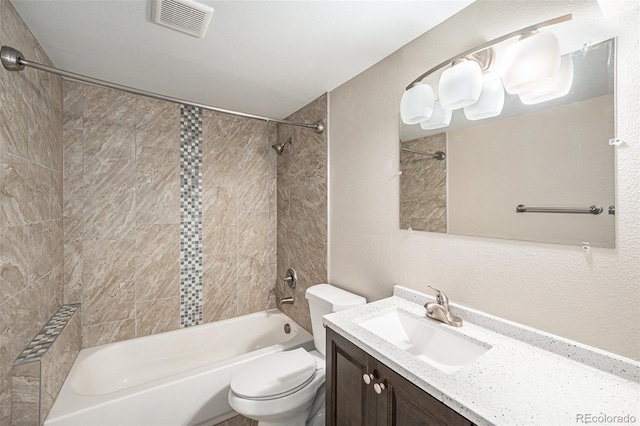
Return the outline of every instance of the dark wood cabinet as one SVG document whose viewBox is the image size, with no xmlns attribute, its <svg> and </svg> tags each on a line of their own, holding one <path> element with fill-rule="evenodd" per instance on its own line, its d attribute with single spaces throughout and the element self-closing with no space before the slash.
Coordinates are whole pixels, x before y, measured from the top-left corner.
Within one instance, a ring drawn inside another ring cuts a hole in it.
<svg viewBox="0 0 640 426">
<path fill-rule="evenodd" d="M 327 368 L 327 399 L 326 403 L 327 415 L 327 426 L 383 426 L 390 425 L 405 426 L 474 425 L 469 421 L 419 388 L 331 329 L 327 327 L 327 352 L 326 356 Z M 369 380 L 365 380 L 365 375 L 369 375 Z"/>
</svg>

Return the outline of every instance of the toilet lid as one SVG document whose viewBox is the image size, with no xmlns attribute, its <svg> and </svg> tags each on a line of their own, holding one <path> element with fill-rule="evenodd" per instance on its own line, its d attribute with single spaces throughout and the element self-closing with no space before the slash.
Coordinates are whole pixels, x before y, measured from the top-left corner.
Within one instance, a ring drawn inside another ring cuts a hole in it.
<svg viewBox="0 0 640 426">
<path fill-rule="evenodd" d="M 294 392 L 303 387 L 311 381 L 315 375 L 316 369 L 316 359 L 301 347 L 295 350 L 275 353 L 253 361 L 244 366 L 233 376 L 230 386 L 233 393 L 240 397 L 250 399 L 269 399 L 284 396 Z"/>
</svg>

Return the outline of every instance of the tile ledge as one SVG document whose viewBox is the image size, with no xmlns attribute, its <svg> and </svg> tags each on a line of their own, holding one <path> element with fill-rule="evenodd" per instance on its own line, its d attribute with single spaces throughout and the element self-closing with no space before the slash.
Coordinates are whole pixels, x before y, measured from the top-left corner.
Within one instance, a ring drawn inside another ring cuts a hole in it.
<svg viewBox="0 0 640 426">
<path fill-rule="evenodd" d="M 33 339 L 20 354 L 13 364 L 15 366 L 37 361 L 41 361 L 43 357 L 61 333 L 65 326 L 68 324 L 80 307 L 80 303 L 62 305 L 52 317 L 36 335 Z"/>
</svg>

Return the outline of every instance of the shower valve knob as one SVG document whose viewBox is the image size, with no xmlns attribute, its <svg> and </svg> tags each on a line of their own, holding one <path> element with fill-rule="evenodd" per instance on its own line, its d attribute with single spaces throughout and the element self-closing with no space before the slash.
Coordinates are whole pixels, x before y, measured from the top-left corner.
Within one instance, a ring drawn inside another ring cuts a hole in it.
<svg viewBox="0 0 640 426">
<path fill-rule="evenodd" d="M 292 289 L 296 287 L 297 283 L 297 274 L 294 268 L 289 268 L 287 272 L 287 276 L 284 278 L 282 283 L 284 288 L 285 283 L 286 284 Z"/>
</svg>

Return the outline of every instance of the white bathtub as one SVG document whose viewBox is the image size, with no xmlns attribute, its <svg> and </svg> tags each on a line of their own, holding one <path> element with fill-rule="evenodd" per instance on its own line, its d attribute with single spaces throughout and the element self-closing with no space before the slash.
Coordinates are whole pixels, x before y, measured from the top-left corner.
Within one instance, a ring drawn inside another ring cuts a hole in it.
<svg viewBox="0 0 640 426">
<path fill-rule="evenodd" d="M 274 352 L 303 347 L 309 350 L 313 349 L 312 336 L 280 311 L 274 309 L 217 322 L 82 350 L 76 360 L 44 424 L 48 426 L 71 425 L 85 426 L 112 425 L 160 426 L 195 425 L 213 425 L 236 415 L 228 404 L 227 397 L 231 378 L 240 367 L 250 361 Z M 285 333 L 285 324 L 290 324 L 290 333 Z"/>
</svg>

